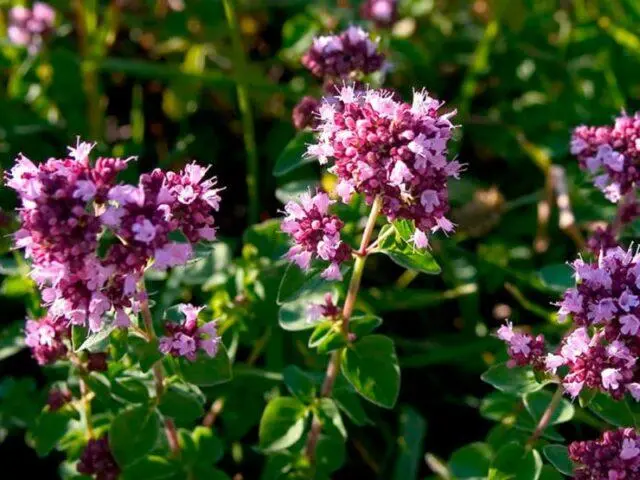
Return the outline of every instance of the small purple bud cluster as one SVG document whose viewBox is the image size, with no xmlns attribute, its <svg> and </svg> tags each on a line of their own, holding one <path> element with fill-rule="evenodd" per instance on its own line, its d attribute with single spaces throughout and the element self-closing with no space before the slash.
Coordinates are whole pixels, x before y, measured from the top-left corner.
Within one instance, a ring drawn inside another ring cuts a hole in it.
<svg viewBox="0 0 640 480">
<path fill-rule="evenodd" d="M 361 16 L 365 19 L 374 22 L 376 26 L 383 28 L 391 26 L 397 20 L 398 8 L 398 0 L 365 0 L 360 9 Z"/>
<path fill-rule="evenodd" d="M 337 35 L 320 36 L 315 38 L 312 45 L 302 58 L 302 64 L 315 76 L 321 78 L 346 78 L 358 72 L 369 74 L 379 70 L 385 65 L 384 56 L 378 52 L 377 44 L 371 40 L 367 32 L 358 27 L 352 26 L 343 32 Z"/>
<path fill-rule="evenodd" d="M 390 221 L 400 218 L 415 221 L 416 231 L 413 241 L 418 248 L 428 247 L 427 232 L 441 229 L 448 233 L 455 227 L 445 216 L 449 209 L 447 185 L 448 177 L 458 178 L 462 165 L 456 161 L 447 161 L 447 145 L 454 127 L 449 119 L 455 112 L 440 115 L 438 111 L 444 104 L 430 97 L 425 91 L 415 92 L 412 105 L 396 100 L 391 92 L 380 90 L 357 91 L 351 86 L 344 86 L 336 99 L 326 99 L 320 108 L 319 142 L 308 147 L 307 155 L 318 158 L 322 165 L 333 159 L 333 163 L 329 171 L 338 177 L 337 194 L 347 203 L 354 192 L 363 193 L 370 205 L 376 196 L 383 198 L 382 211 Z"/>
<path fill-rule="evenodd" d="M 311 324 L 323 318 L 336 320 L 341 313 L 340 308 L 334 303 L 331 292 L 324 295 L 324 303 L 320 304 L 310 304 L 307 308 L 307 319 Z"/>
<path fill-rule="evenodd" d="M 581 167 L 594 176 L 594 185 L 604 193 L 606 198 L 612 202 L 616 203 L 626 194 L 635 190 L 637 183 L 640 179 L 640 112 L 633 116 L 623 115 L 615 119 L 614 126 L 600 126 L 596 127 L 580 126 L 574 130 L 571 142 L 571 153 L 577 156 Z"/>
<path fill-rule="evenodd" d="M 48 394 L 47 405 L 50 411 L 54 412 L 59 410 L 72 400 L 72 395 L 70 391 L 66 388 L 61 388 L 53 387 Z"/>
<path fill-rule="evenodd" d="M 317 125 L 317 115 L 320 102 L 315 98 L 311 96 L 304 96 L 293 109 L 292 114 L 292 123 L 297 130 L 302 130 L 308 127 L 313 127 L 314 129 Z"/>
<path fill-rule="evenodd" d="M 24 46 L 28 48 L 29 53 L 34 54 L 39 50 L 42 44 L 43 40 L 53 29 L 56 15 L 55 10 L 49 5 L 43 2 L 34 2 L 32 9 L 22 6 L 16 6 L 11 9 L 9 13 L 9 25 L 7 31 L 8 38 L 14 45 Z"/>
<path fill-rule="evenodd" d="M 33 358 L 35 358 L 39 365 L 48 365 L 65 356 L 67 352 L 67 348 L 64 341 L 69 335 L 69 331 L 68 322 L 61 317 L 54 317 L 48 315 L 39 320 L 27 320 L 25 330 L 25 344 L 30 348 Z"/>
<path fill-rule="evenodd" d="M 508 346 L 508 351 L 510 358 L 507 364 L 510 367 L 532 365 L 536 368 L 542 368 L 544 365 L 544 357 L 546 353 L 544 335 L 539 335 L 535 337 L 528 334 L 514 331 L 512 324 L 508 322 L 500 328 L 497 333 L 498 338 L 506 342 Z"/>
<path fill-rule="evenodd" d="M 91 476 L 97 480 L 117 480 L 120 475 L 120 469 L 113 456 L 110 449 L 108 438 L 105 436 L 98 439 L 90 439 L 87 444 L 76 466 L 77 471 L 82 474 Z"/>
<path fill-rule="evenodd" d="M 184 357 L 191 361 L 195 360 L 199 350 L 203 351 L 210 357 L 214 357 L 217 353 L 221 339 L 217 334 L 217 330 L 215 322 L 209 322 L 199 327 L 198 324 L 198 315 L 203 307 L 197 308 L 190 304 L 182 304 L 177 308 L 186 317 L 182 323 L 175 323 L 169 322 L 165 323 L 166 336 L 161 337 L 159 341 L 159 348 L 162 353 L 177 357 Z"/>
<path fill-rule="evenodd" d="M 66 159 L 52 158 L 37 166 L 24 156 L 20 156 L 7 178 L 7 185 L 17 191 L 23 204 L 20 213 L 22 227 L 14 236 L 16 247 L 23 248 L 33 264 L 32 277 L 41 288 L 43 301 L 49 309 L 50 318 L 62 324 L 88 325 L 92 331 L 100 330 L 106 317 L 112 317 L 116 326 L 125 327 L 129 325 L 129 315 L 137 313 L 143 294 L 137 291 L 137 285 L 148 265 L 161 269 L 184 264 L 192 254 L 191 242 L 214 239 L 215 235 L 214 221 L 211 211 L 219 208 L 219 189 L 215 189 L 215 180 L 202 181 L 207 169 L 194 164 L 188 165 L 179 173 L 165 173 L 159 170 L 141 176 L 137 186 L 115 184 L 117 174 L 126 168 L 127 161 L 115 158 L 99 158 L 92 166 L 88 156 L 95 145 L 78 141 Z M 189 242 L 179 243 L 169 240 L 169 233 L 182 232 Z M 103 254 L 99 254 L 99 243 L 109 235 L 114 239 Z"/>
<path fill-rule="evenodd" d="M 282 222 L 281 229 L 291 237 L 294 243 L 286 255 L 287 258 L 295 263 L 303 270 L 308 270 L 313 259 L 320 259 L 331 263 L 320 275 L 327 280 L 339 280 L 343 278 L 340 269 L 341 263 L 351 258 L 351 248 L 341 240 L 340 232 L 344 224 L 337 216 L 329 214 L 329 207 L 332 202 L 326 193 L 319 192 L 312 196 L 308 193 L 300 195 L 300 203 L 290 201 L 285 206 L 285 211 L 287 215 Z"/>
<path fill-rule="evenodd" d="M 574 442 L 569 445 L 569 455 L 572 461 L 578 465 L 572 477 L 576 480 L 632 480 L 640 478 L 640 436 L 633 428 L 622 428 L 605 432 L 599 440 Z"/>
</svg>

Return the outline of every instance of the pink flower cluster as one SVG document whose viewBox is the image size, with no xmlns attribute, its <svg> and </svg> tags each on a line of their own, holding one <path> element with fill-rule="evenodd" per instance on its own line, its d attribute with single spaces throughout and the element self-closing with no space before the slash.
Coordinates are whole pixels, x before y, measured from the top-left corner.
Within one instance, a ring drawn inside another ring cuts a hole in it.
<svg viewBox="0 0 640 480">
<path fill-rule="evenodd" d="M 340 232 L 344 224 L 336 215 L 329 214 L 329 207 L 332 202 L 326 193 L 319 192 L 312 196 L 308 192 L 300 195 L 300 203 L 290 201 L 285 206 L 286 216 L 282 222 L 281 229 L 291 237 L 294 243 L 285 256 L 304 270 L 309 270 L 312 260 L 318 259 L 329 262 L 329 266 L 321 273 L 322 277 L 328 280 L 339 280 L 343 278 L 340 269 L 341 263 L 351 258 L 351 248 L 341 240 Z"/>
<path fill-rule="evenodd" d="M 461 164 L 456 161 L 447 161 L 447 146 L 453 127 L 449 119 L 455 112 L 440 115 L 438 111 L 444 104 L 428 96 L 425 91 L 415 92 L 412 105 L 394 99 L 393 93 L 381 90 L 356 91 L 352 86 L 343 86 L 336 99 L 327 98 L 320 108 L 319 142 L 309 146 L 307 153 L 324 164 L 333 159 L 330 170 L 340 179 L 335 192 L 347 203 L 354 193 L 363 193 L 370 205 L 377 195 L 383 199 L 382 212 L 391 220 L 401 218 L 415 221 L 416 231 L 413 241 L 418 248 L 428 247 L 427 232 L 441 229 L 448 233 L 455 227 L 445 216 L 449 209 L 447 185 L 448 177 L 460 178 Z"/>
<path fill-rule="evenodd" d="M 25 343 L 31 350 L 33 358 L 35 358 L 40 365 L 48 365 L 65 356 L 67 352 L 65 341 L 69 334 L 69 330 L 68 323 L 62 317 L 54 317 L 48 315 L 38 321 L 34 320 L 27 320 L 25 331 L 26 338 Z"/>
<path fill-rule="evenodd" d="M 33 264 L 32 276 L 41 288 L 43 301 L 48 307 L 52 318 L 64 318 L 67 323 L 89 326 L 94 332 L 100 329 L 106 316 L 111 317 L 117 326 L 128 326 L 130 313 L 137 313 L 140 296 L 136 286 L 149 264 L 160 269 L 183 264 L 191 257 L 192 244 L 170 241 L 169 233 L 181 231 L 190 242 L 214 239 L 215 233 L 211 211 L 218 209 L 220 198 L 214 180 L 202 181 L 207 169 L 192 163 L 179 173 L 165 173 L 159 170 L 141 176 L 137 186 L 116 184 L 116 174 L 126 168 L 127 161 L 115 158 L 100 158 L 92 165 L 88 156 L 95 145 L 77 141 L 66 159 L 52 158 L 37 166 L 21 154 L 8 176 L 7 185 L 17 191 L 22 203 L 20 211 L 21 228 L 14 236 L 16 246 L 24 249 Z M 101 242 L 107 251 L 100 254 Z"/>
<path fill-rule="evenodd" d="M 540 335 L 534 337 L 526 333 L 518 332 L 514 331 L 512 324 L 508 322 L 497 331 L 497 337 L 507 343 L 510 357 L 508 364 L 509 367 L 532 365 L 538 368 L 544 366 L 544 356 L 546 352 L 544 336 Z"/>
<path fill-rule="evenodd" d="M 640 177 L 640 112 L 632 116 L 624 115 L 617 118 L 612 126 L 600 126 L 596 127 L 580 126 L 574 130 L 570 148 L 572 153 L 578 157 L 581 167 L 594 176 L 594 185 L 603 192 L 609 201 L 616 203 L 628 192 L 635 191 L 636 185 Z"/>
<path fill-rule="evenodd" d="M 53 8 L 48 4 L 41 2 L 34 2 L 32 9 L 22 6 L 16 6 L 11 9 L 9 13 L 9 18 L 10 22 L 7 31 L 8 38 L 14 45 L 26 46 L 31 54 L 35 53 L 40 49 L 43 39 L 53 28 L 55 20 L 56 14 Z"/>
<path fill-rule="evenodd" d="M 365 0 L 360 9 L 360 13 L 363 18 L 374 22 L 379 27 L 390 27 L 397 19 L 398 0 Z"/>
<path fill-rule="evenodd" d="M 498 331 L 498 336 L 508 343 L 513 366 L 531 364 L 536 368 L 561 376 L 565 391 L 575 398 L 586 387 L 604 392 L 619 400 L 628 392 L 636 401 L 640 401 L 640 370 L 637 363 L 640 352 L 640 255 L 617 247 L 601 254 L 597 262 L 590 264 L 580 259 L 572 263 L 578 282 L 575 288 L 568 289 L 559 305 L 559 317 L 564 319 L 570 316 L 577 328 L 565 337 L 557 351 L 544 355 L 544 339 L 541 335 L 535 339 L 523 334 L 514 333 L 510 325 L 504 326 Z"/>
<path fill-rule="evenodd" d="M 572 461 L 578 465 L 572 477 L 576 480 L 630 480 L 640 478 L 640 436 L 633 428 L 621 428 L 616 430 L 604 432 L 600 439 L 592 441 L 573 442 L 569 446 L 569 455 Z"/>
<path fill-rule="evenodd" d="M 315 38 L 312 45 L 302 58 L 302 64 L 314 75 L 321 78 L 330 78 L 334 77 L 345 78 L 357 72 L 368 74 L 380 70 L 384 64 L 384 56 L 378 52 L 377 44 L 370 39 L 367 32 L 358 27 L 352 26 L 338 35 L 320 36 Z"/>
<path fill-rule="evenodd" d="M 117 464 L 111 452 L 107 435 L 97 439 L 90 438 L 76 466 L 77 471 L 82 474 L 92 476 L 97 480 L 117 480 L 120 476 L 120 468 Z"/>
<path fill-rule="evenodd" d="M 203 351 L 210 357 L 214 357 L 217 353 L 220 342 L 220 338 L 217 334 L 216 323 L 213 321 L 198 327 L 198 315 L 203 307 L 197 308 L 190 304 L 180 304 L 178 309 L 185 316 L 183 323 L 175 323 L 169 322 L 165 323 L 166 336 L 161 337 L 159 343 L 159 348 L 162 353 L 171 355 L 175 357 L 184 357 L 191 361 L 195 360 L 199 350 Z"/>
</svg>

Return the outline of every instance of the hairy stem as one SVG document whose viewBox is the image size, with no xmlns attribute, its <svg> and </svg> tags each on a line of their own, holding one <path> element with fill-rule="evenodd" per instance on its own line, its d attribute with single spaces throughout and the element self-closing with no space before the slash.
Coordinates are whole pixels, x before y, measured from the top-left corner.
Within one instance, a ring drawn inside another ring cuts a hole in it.
<svg viewBox="0 0 640 480">
<path fill-rule="evenodd" d="M 544 412 L 539 422 L 534 431 L 526 444 L 531 445 L 542 435 L 549 424 L 554 414 L 562 399 L 563 395 L 563 388 L 561 384 L 559 384 L 557 389 L 552 398 L 547 408 Z"/>
<path fill-rule="evenodd" d="M 173 454 L 176 455 L 179 453 L 179 448 L 178 437 L 175 425 L 172 418 L 164 416 L 164 426 L 165 432 L 169 446 Z M 157 339 L 153 325 L 151 313 L 147 298 L 140 304 L 141 312 L 145 328 L 150 342 Z M 160 360 L 153 365 L 153 372 L 155 381 L 156 399 L 159 401 L 164 392 L 164 369 Z"/>
<path fill-rule="evenodd" d="M 360 287 L 365 264 L 369 251 L 368 249 L 378 216 L 382 207 L 382 197 L 375 197 L 363 234 L 359 250 L 356 253 L 353 272 L 350 281 L 342 313 L 342 329 L 344 334 L 348 336 L 349 332 L 349 323 L 355 304 Z M 340 369 L 340 362 L 343 348 L 332 353 L 320 392 L 320 397 L 329 397 L 331 393 Z M 319 437 L 322 430 L 322 424 L 317 416 L 314 417 L 305 449 L 305 453 L 311 464 L 315 464 L 315 454 Z"/>
<path fill-rule="evenodd" d="M 252 224 L 257 222 L 259 217 L 259 191 L 258 187 L 259 169 L 259 163 L 253 117 L 246 80 L 248 76 L 247 69 L 247 61 L 242 42 L 241 34 L 235 7 L 235 0 L 223 0 L 226 19 L 231 35 L 234 65 L 237 81 L 236 86 L 238 102 L 242 121 L 244 141 L 248 160 L 246 180 L 248 192 L 248 221 Z"/>
</svg>

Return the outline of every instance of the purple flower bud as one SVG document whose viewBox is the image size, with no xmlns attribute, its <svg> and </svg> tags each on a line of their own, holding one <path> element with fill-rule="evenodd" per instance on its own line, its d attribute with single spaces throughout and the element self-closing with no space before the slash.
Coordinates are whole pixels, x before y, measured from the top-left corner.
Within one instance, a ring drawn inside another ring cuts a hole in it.
<svg viewBox="0 0 640 480">
<path fill-rule="evenodd" d="M 628 480 L 640 478 L 640 438 L 634 428 L 622 428 L 605 432 L 599 440 L 573 442 L 569 446 L 569 456 L 576 466 L 573 478 L 577 480 L 592 480 L 596 479 L 611 480 Z"/>
<path fill-rule="evenodd" d="M 374 22 L 377 26 L 382 28 L 391 26 L 397 19 L 397 14 L 398 0 L 365 0 L 360 9 L 360 13 L 363 18 Z"/>
<path fill-rule="evenodd" d="M 302 130 L 307 127 L 315 127 L 317 120 L 316 118 L 318 109 L 320 102 L 312 96 L 304 96 L 293 109 L 292 114 L 292 123 L 297 130 Z"/>
<path fill-rule="evenodd" d="M 49 391 L 48 395 L 47 404 L 50 411 L 54 412 L 60 409 L 72 400 L 72 395 L 70 391 L 66 388 L 58 388 L 54 387 Z"/>
<path fill-rule="evenodd" d="M 96 439 L 90 439 L 87 444 L 76 466 L 78 472 L 82 474 L 93 476 L 98 480 L 118 480 L 120 473 L 120 469 L 115 460 L 111 452 L 108 440 L 106 436 Z"/>
<path fill-rule="evenodd" d="M 315 38 L 312 45 L 302 58 L 302 64 L 314 75 L 321 78 L 326 77 L 347 77 L 356 72 L 367 74 L 380 70 L 384 64 L 384 57 L 377 49 L 377 44 L 370 40 L 368 33 L 358 27 L 352 26 L 338 35 L 321 36 Z"/>
</svg>

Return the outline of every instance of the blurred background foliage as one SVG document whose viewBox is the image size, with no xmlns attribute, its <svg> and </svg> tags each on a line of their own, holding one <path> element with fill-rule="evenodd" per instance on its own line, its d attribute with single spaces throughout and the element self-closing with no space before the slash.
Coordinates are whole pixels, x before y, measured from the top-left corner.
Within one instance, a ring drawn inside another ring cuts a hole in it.
<svg viewBox="0 0 640 480">
<path fill-rule="evenodd" d="M 505 353 L 490 333 L 506 318 L 558 338 L 553 306 L 569 277 L 563 262 L 576 256 L 575 236 L 563 234 L 555 206 L 548 219 L 539 215 L 552 163 L 564 167 L 574 213 L 582 233 L 612 215 L 612 209 L 590 187 L 567 150 L 571 128 L 579 124 L 607 123 L 622 110 L 636 111 L 640 94 L 640 2 L 631 0 L 400 0 L 400 18 L 390 30 L 373 30 L 393 66 L 385 82 L 407 98 L 412 89 L 425 88 L 458 111 L 455 152 L 468 167 L 461 181 L 450 184 L 457 234 L 433 243 L 433 253 L 443 269 L 443 276 L 428 277 L 404 271 L 384 259 L 372 258 L 368 265 L 360 308 L 378 311 L 385 319 L 383 330 L 395 339 L 404 373 L 399 408 L 390 412 L 366 409 L 374 425 L 351 429 L 347 467 L 335 479 L 366 471 L 364 478 L 416 478 L 431 475 L 422 457 L 428 451 L 432 468 L 459 446 L 483 438 L 491 424 L 477 412 L 482 398 L 491 389 L 478 379 L 481 372 Z M 291 109 L 304 94 L 320 95 L 320 87 L 298 62 L 314 35 L 360 22 L 357 1 L 245 0 L 236 2 L 237 30 L 229 29 L 222 3 L 216 0 L 51 0 L 58 13 L 56 30 L 36 56 L 10 44 L 3 32 L 0 41 L 0 163 L 6 170 L 20 151 L 35 161 L 62 154 L 77 136 L 98 142 L 99 154 L 139 158 L 129 170 L 130 176 L 157 167 L 177 169 L 191 159 L 210 164 L 225 189 L 222 212 L 216 217 L 223 242 L 205 254 L 197 264 L 172 273 L 166 284 L 158 282 L 158 301 L 165 305 L 196 297 L 244 331 L 239 350 L 258 353 L 243 371 L 246 381 L 226 385 L 222 428 L 233 454 L 224 460 L 227 472 L 243 471 L 246 478 L 257 478 L 263 458 L 246 446 L 256 443 L 256 426 L 268 392 L 280 381 L 282 368 L 291 363 L 321 369 L 323 358 L 304 358 L 298 337 L 279 330 L 274 296 L 283 267 L 279 259 L 285 247 L 273 221 L 283 200 L 319 180 L 319 168 L 312 164 L 280 177 L 271 175 L 276 161 L 295 133 L 290 120 Z M 25 444 L 24 433 L 45 401 L 39 387 L 56 376 L 55 370 L 43 374 L 22 347 L 21 332 L 25 310 L 36 315 L 38 300 L 22 259 L 10 251 L 7 234 L 15 229 L 15 197 L 2 188 L 2 309 L 0 341 L 0 457 L 22 464 L 22 473 L 54 478 L 59 458 L 53 455 L 37 461 Z M 0 0 L 0 32 L 6 31 L 8 8 L 23 2 Z M 576 426 L 558 429 L 569 437 L 576 437 Z"/>
</svg>

